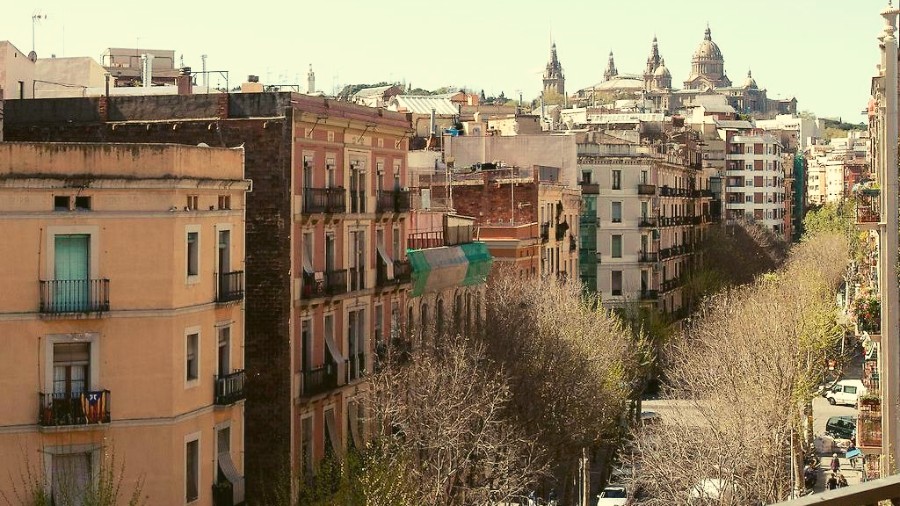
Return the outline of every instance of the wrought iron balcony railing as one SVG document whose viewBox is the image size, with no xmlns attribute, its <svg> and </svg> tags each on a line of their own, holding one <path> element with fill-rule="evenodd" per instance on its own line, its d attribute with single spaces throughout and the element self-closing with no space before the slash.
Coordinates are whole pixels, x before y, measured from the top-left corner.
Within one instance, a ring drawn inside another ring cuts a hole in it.
<svg viewBox="0 0 900 506">
<path fill-rule="evenodd" d="M 215 398 L 214 400 L 216 405 L 229 405 L 246 398 L 245 388 L 246 376 L 244 370 L 237 370 L 232 373 L 215 377 Z"/>
<path fill-rule="evenodd" d="M 317 273 L 303 273 L 303 285 L 301 291 L 301 298 L 308 299 L 322 297 L 328 297 L 342 294 L 347 292 L 347 269 L 341 270 L 326 271 Z"/>
<path fill-rule="evenodd" d="M 304 188 L 303 193 L 303 209 L 304 213 L 313 213 L 340 214 L 346 212 L 346 190 L 343 188 Z"/>
<path fill-rule="evenodd" d="M 216 302 L 227 302 L 241 300 L 244 296 L 244 271 L 231 271 L 233 272 L 220 273 L 217 277 L 217 283 Z"/>
<path fill-rule="evenodd" d="M 82 279 L 78 280 L 40 280 L 40 313 L 75 313 L 106 312 L 110 310 L 109 297 L 109 279 Z"/>
<path fill-rule="evenodd" d="M 336 362 L 328 362 L 322 366 L 312 369 L 303 372 L 302 397 L 309 397 L 335 389 L 338 385 L 338 368 Z"/>
<path fill-rule="evenodd" d="M 101 391 L 89 391 L 74 393 L 39 393 L 39 406 L 38 421 L 41 426 L 68 426 L 110 423 L 110 390 Z"/>
</svg>

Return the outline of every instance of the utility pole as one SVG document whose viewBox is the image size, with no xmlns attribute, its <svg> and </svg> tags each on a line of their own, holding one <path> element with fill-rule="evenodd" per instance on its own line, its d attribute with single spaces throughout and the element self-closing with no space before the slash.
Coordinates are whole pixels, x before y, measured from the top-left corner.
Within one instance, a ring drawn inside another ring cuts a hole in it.
<svg viewBox="0 0 900 506">
<path fill-rule="evenodd" d="M 883 126 L 880 130 L 880 152 L 878 158 L 878 177 L 882 186 L 879 231 L 879 267 L 880 273 L 882 342 L 881 346 L 882 424 L 882 477 L 893 474 L 900 460 L 900 435 L 897 417 L 900 400 L 900 321 L 900 289 L 897 282 L 898 238 L 898 170 L 897 162 L 898 132 L 898 72 L 897 67 L 898 47 L 895 35 L 899 10 L 889 4 L 881 14 L 886 22 L 880 45 L 882 52 L 881 71 L 882 83 L 876 93 L 882 94 L 878 111 Z"/>
</svg>

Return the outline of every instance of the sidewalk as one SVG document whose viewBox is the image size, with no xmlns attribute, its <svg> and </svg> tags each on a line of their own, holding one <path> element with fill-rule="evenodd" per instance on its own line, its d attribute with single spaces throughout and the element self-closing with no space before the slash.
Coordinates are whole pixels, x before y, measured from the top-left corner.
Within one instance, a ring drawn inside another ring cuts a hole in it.
<svg viewBox="0 0 900 506">
<path fill-rule="evenodd" d="M 850 466 L 849 459 L 844 458 L 839 452 L 839 459 L 841 463 L 841 472 L 848 482 L 848 486 L 852 486 L 861 482 L 862 472 L 862 463 L 861 458 L 857 460 L 855 469 Z M 814 489 L 816 493 L 826 491 L 826 483 L 831 473 L 830 465 L 832 458 L 832 454 L 820 455 L 820 464 L 818 478 Z"/>
</svg>

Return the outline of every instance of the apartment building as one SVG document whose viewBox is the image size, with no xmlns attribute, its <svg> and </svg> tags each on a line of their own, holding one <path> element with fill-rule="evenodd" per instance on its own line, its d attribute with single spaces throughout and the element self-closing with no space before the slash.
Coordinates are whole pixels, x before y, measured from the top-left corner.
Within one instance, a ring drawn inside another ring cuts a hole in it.
<svg viewBox="0 0 900 506">
<path fill-rule="evenodd" d="M 368 429 L 361 426 L 356 393 L 365 387 L 365 376 L 373 367 L 373 355 L 378 344 L 402 324 L 410 271 L 405 259 L 408 216 L 407 159 L 409 123 L 403 114 L 293 93 L 237 93 L 229 94 L 20 100 L 5 109 L 5 133 L 8 140 L 51 139 L 55 140 L 121 142 L 133 141 L 218 146 L 244 146 L 246 176 L 254 181 L 246 207 L 246 333 L 245 366 L 247 377 L 245 468 L 248 500 L 265 501 L 278 481 L 298 484 L 310 479 L 327 453 L 342 454 L 347 447 L 358 445 Z"/>
<path fill-rule="evenodd" d="M 152 504 L 238 504 L 244 501 L 245 380 L 244 365 L 244 233 L 245 193 L 251 188 L 243 173 L 244 150 L 173 145 L 32 143 L 0 143 L 0 227 L 7 239 L 0 243 L 0 253 L 9 267 L 4 274 L 4 290 L 0 291 L 0 329 L 7 350 L 0 355 L 0 389 L 7 404 L 0 419 L 0 491 L 22 490 L 29 471 L 37 473 L 54 504 L 80 504 L 88 487 L 106 472 L 122 479 L 122 495 L 127 495 L 143 480 L 143 493 Z"/>
<path fill-rule="evenodd" d="M 635 143 L 603 132 L 587 132 L 579 141 L 579 169 L 585 207 L 580 221 L 590 227 L 583 230 L 582 278 L 586 287 L 595 287 L 607 308 L 620 307 L 631 302 L 653 306 L 665 312 L 674 312 L 684 307 L 681 285 L 697 259 L 694 248 L 703 239 L 705 229 L 711 221 L 709 180 L 701 168 L 701 156 L 697 148 L 695 135 L 681 130 L 674 139 L 681 141 L 677 150 L 671 146 Z M 594 243 L 587 235 L 592 233 L 597 237 Z"/>
<path fill-rule="evenodd" d="M 499 264 L 511 264 L 520 277 L 551 276 L 576 278 L 579 274 L 578 257 L 579 218 L 581 207 L 580 188 L 560 182 L 560 168 L 536 165 L 531 167 L 498 167 L 493 164 L 484 164 L 473 172 L 462 171 L 454 175 L 452 185 L 454 207 L 459 214 L 474 217 L 480 239 L 485 242 L 491 254 Z"/>
<path fill-rule="evenodd" d="M 784 235 L 785 202 L 790 200 L 785 194 L 785 170 L 781 157 L 782 148 L 776 137 L 768 132 L 756 129 L 742 131 L 726 130 L 726 146 L 725 173 L 726 183 L 725 220 L 736 221 L 744 220 L 758 223 L 778 235 Z"/>
</svg>

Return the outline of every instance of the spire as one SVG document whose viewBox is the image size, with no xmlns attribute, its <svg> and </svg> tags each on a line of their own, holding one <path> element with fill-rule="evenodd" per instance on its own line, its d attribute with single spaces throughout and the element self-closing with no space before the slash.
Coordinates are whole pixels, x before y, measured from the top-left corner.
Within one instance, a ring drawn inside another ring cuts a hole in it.
<svg viewBox="0 0 900 506">
<path fill-rule="evenodd" d="M 711 32 L 708 22 L 707 25 L 705 32 L 704 39 L 708 41 L 711 41 Z"/>
<path fill-rule="evenodd" d="M 615 66 L 613 53 L 614 52 L 610 51 L 608 60 L 608 64 L 605 72 L 604 73 L 604 80 L 608 81 L 619 74 Z"/>
<path fill-rule="evenodd" d="M 309 64 L 309 69 L 307 77 L 308 82 L 307 83 L 307 94 L 315 94 L 315 74 L 312 68 L 312 64 Z"/>
</svg>

